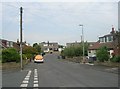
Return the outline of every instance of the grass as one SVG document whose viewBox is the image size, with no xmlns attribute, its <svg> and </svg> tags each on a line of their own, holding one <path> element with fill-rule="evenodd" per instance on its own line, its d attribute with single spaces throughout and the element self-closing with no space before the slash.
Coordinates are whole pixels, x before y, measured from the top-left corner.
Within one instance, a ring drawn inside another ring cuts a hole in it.
<svg viewBox="0 0 120 89">
<path fill-rule="evenodd" d="M 8 63 L 1 63 L 2 65 L 2 70 L 7 70 L 16 69 L 20 69 L 21 67 L 20 61 L 19 63 L 14 62 L 10 62 Z M 27 64 L 28 64 L 29 60 L 25 61 L 27 60 L 23 60 L 23 66 Z"/>
</svg>

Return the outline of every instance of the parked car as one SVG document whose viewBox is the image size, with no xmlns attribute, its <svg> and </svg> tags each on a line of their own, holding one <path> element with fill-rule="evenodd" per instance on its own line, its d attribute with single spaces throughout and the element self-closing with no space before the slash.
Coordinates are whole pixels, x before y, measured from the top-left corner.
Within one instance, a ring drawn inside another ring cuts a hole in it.
<svg viewBox="0 0 120 89">
<path fill-rule="evenodd" d="M 44 62 L 44 59 L 42 55 L 36 55 L 34 59 L 34 63 L 39 63 L 37 62 L 42 63 Z"/>
</svg>

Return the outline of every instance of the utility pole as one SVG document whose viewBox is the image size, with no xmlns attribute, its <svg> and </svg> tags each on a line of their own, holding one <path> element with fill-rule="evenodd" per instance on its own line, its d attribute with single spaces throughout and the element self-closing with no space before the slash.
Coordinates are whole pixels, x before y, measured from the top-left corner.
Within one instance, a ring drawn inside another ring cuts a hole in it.
<svg viewBox="0 0 120 89">
<path fill-rule="evenodd" d="M 23 69 L 22 56 L 22 16 L 23 10 L 22 12 L 23 8 L 21 6 L 20 8 L 20 53 L 21 65 L 21 70 L 23 70 Z"/>
</svg>

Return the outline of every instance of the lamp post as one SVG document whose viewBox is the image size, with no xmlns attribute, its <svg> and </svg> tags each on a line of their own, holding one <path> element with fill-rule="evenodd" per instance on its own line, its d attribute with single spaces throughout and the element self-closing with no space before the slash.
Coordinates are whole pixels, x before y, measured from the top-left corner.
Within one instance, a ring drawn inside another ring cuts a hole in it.
<svg viewBox="0 0 120 89">
<path fill-rule="evenodd" d="M 78 25 L 82 27 L 82 39 L 83 51 L 83 63 L 84 61 L 84 53 L 85 55 L 84 50 L 85 50 L 84 45 L 84 37 L 83 26 L 82 24 Z"/>
</svg>

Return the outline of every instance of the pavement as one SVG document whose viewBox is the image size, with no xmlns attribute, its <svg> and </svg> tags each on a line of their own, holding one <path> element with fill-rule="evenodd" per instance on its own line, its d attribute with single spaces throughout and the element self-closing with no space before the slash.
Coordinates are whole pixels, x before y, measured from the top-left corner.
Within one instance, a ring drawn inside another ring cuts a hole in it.
<svg viewBox="0 0 120 89">
<path fill-rule="evenodd" d="M 43 63 L 36 63 L 32 62 L 25 66 L 24 68 L 25 69 L 21 71 L 20 69 L 15 70 L 11 70 L 3 71 L 2 74 L 2 86 L 5 87 L 118 87 L 118 74 L 115 72 L 110 72 L 109 68 L 104 66 L 97 66 L 93 65 L 76 63 L 72 62 L 66 61 L 63 59 L 59 59 L 57 58 L 57 54 L 47 54 L 44 56 L 45 62 Z M 117 70 L 116 68 L 112 68 L 112 70 Z"/>
</svg>

